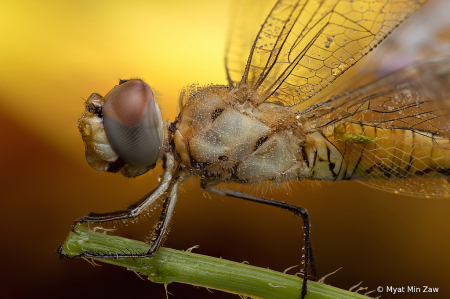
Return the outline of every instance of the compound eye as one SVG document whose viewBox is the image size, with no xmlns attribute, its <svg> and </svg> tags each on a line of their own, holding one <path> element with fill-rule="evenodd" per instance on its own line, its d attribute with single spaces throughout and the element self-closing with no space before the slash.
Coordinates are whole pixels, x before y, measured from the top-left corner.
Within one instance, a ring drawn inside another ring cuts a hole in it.
<svg viewBox="0 0 450 299">
<path fill-rule="evenodd" d="M 141 167 L 155 165 L 161 151 L 164 136 L 162 116 L 158 105 L 155 100 L 152 92 L 150 86 L 141 80 L 135 80 L 127 81 L 117 86 L 108 93 L 105 98 L 103 108 L 103 122 L 106 135 L 114 152 L 125 162 L 132 166 Z"/>
</svg>

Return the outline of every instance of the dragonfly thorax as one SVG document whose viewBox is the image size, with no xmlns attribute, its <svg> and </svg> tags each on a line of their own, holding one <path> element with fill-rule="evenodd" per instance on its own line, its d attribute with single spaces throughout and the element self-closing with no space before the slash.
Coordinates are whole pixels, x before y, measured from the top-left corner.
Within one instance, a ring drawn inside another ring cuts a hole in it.
<svg viewBox="0 0 450 299">
<path fill-rule="evenodd" d="M 253 95 L 236 97 L 238 87 L 234 88 L 219 86 L 211 86 L 201 90 L 192 96 L 182 108 L 172 135 L 172 143 L 181 163 L 191 168 L 194 173 L 210 176 L 223 181 L 233 181 L 253 183 L 268 180 L 283 181 L 306 177 L 310 173 L 315 150 L 313 145 L 308 146 L 307 137 L 304 126 L 298 120 L 293 110 L 288 107 L 284 107 L 271 103 L 264 103 L 254 106 L 251 99 Z"/>
</svg>

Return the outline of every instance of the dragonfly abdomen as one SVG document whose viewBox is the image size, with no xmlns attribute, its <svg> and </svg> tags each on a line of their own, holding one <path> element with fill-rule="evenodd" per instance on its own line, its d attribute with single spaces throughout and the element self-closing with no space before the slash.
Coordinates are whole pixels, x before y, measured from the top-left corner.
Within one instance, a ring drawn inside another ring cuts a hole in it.
<svg viewBox="0 0 450 299">
<path fill-rule="evenodd" d="M 328 140 L 339 150 L 346 166 L 344 179 L 392 179 L 446 177 L 450 176 L 450 141 L 445 137 L 427 132 L 411 129 L 392 129 L 379 127 L 372 124 L 356 123 L 345 123 L 328 130 Z"/>
</svg>

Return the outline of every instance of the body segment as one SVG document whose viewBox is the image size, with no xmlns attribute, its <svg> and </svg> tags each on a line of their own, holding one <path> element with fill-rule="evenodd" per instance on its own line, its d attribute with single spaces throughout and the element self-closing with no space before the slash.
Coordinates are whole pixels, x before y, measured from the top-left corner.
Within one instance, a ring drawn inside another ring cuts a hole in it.
<svg viewBox="0 0 450 299">
<path fill-rule="evenodd" d="M 250 101 L 241 101 L 233 97 L 235 93 L 233 89 L 216 86 L 211 86 L 195 94 L 184 106 L 177 120 L 173 134 L 173 142 L 177 153 L 182 163 L 202 175 L 215 178 L 225 182 L 236 181 L 244 183 L 254 183 L 266 180 L 284 181 L 297 178 L 309 172 L 308 164 L 304 159 L 305 155 L 301 149 L 305 142 L 305 135 L 302 131 L 304 126 L 296 119 L 294 110 L 269 103 L 254 107 Z"/>
<path fill-rule="evenodd" d="M 382 179 L 387 180 L 394 179 L 446 177 L 450 176 L 450 143 L 447 138 L 422 131 L 417 131 L 409 129 L 389 129 L 354 123 L 345 123 L 335 127 L 334 132 L 327 137 L 342 154 L 342 158 L 347 166 L 345 170 L 344 179 Z M 358 133 L 360 140 L 342 139 L 346 135 L 353 136 Z"/>
</svg>

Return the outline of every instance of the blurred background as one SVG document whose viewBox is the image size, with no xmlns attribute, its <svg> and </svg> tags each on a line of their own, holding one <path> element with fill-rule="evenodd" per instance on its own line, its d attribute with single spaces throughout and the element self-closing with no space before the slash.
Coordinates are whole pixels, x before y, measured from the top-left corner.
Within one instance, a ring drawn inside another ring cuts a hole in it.
<svg viewBox="0 0 450 299">
<path fill-rule="evenodd" d="M 135 180 L 95 171 L 85 162 L 83 144 L 77 129 L 77 120 L 83 111 L 85 99 L 94 91 L 104 95 L 121 79 L 138 77 L 145 80 L 157 91 L 165 119 L 174 120 L 179 90 L 189 84 L 226 84 L 223 61 L 226 31 L 229 15 L 229 1 L 14 1 L 0 2 L 0 157 L 1 207 L 0 228 L 2 264 L 0 298 L 135 298 L 166 298 L 164 286 L 139 279 L 134 273 L 108 265 L 94 267 L 83 260 L 60 261 L 55 249 L 66 240 L 73 221 L 91 212 L 104 212 L 125 208 L 156 186 L 161 167 Z M 327 283 L 346 289 L 360 282 L 371 291 L 379 286 L 430 286 L 439 288 L 438 294 L 414 294 L 415 298 L 450 298 L 448 279 L 450 243 L 450 200 L 414 198 L 372 189 L 354 182 L 326 183 L 294 182 L 289 190 L 273 188 L 265 195 L 309 209 L 312 225 L 312 239 L 320 277 L 344 267 L 327 279 Z M 281 271 L 301 262 L 301 221 L 286 212 L 236 199 L 204 195 L 196 180 L 189 180 L 181 190 L 169 236 L 164 246 L 182 250 L 200 244 L 194 252 Z M 448 0 L 431 0 L 421 11 L 406 22 L 376 51 L 366 59 L 363 70 L 376 68 L 372 75 L 384 74 L 424 57 L 449 53 Z M 173 298 L 237 298 L 233 295 L 174 283 L 167 287 Z M 124 236 L 140 240 L 148 236 L 152 224 L 151 220 L 139 222 L 125 232 Z M 377 294 L 387 298 L 410 298 L 411 294 Z"/>
</svg>

